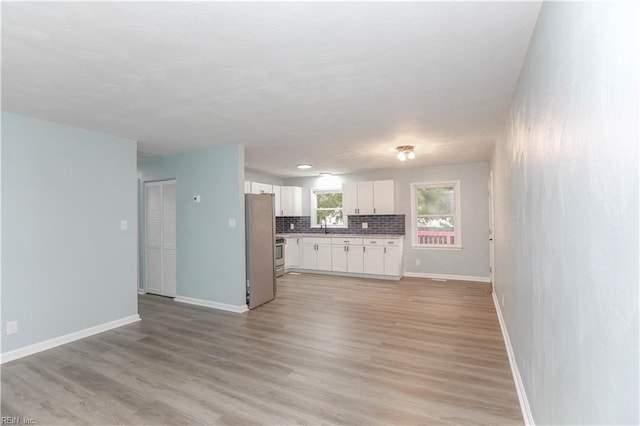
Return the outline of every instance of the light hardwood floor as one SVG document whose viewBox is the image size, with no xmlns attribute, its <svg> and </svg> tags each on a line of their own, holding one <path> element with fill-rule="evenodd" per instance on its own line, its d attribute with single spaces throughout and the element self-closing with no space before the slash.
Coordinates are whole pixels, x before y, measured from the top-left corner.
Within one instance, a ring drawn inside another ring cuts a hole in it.
<svg viewBox="0 0 640 426">
<path fill-rule="evenodd" d="M 279 280 L 277 299 L 243 315 L 177 303 L 170 299 L 149 295 L 139 296 L 139 310 L 143 321 L 2 365 L 2 416 L 26 416 L 41 424 L 213 424 L 235 425 L 344 424 L 354 425 L 399 424 L 421 425 L 444 424 L 523 424 L 502 336 L 487 285 L 452 281 L 446 283 L 406 278 L 397 282 L 326 276 L 289 274 Z"/>
</svg>

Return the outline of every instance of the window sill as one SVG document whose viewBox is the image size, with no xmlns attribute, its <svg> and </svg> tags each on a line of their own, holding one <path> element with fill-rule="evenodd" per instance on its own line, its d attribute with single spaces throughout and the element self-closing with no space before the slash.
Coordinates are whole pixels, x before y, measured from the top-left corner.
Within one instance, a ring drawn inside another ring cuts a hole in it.
<svg viewBox="0 0 640 426">
<path fill-rule="evenodd" d="M 448 246 L 434 246 L 420 245 L 416 245 L 412 244 L 411 248 L 413 249 L 424 250 L 439 250 L 456 251 L 460 251 L 462 250 L 462 246 L 454 246 L 456 245 Z"/>
</svg>

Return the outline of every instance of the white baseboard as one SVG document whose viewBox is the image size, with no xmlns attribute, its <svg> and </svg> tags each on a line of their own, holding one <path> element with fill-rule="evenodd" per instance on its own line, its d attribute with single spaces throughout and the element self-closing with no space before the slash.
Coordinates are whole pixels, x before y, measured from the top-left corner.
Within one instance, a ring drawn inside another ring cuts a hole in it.
<svg viewBox="0 0 640 426">
<path fill-rule="evenodd" d="M 322 270 L 314 270 L 298 268 L 291 268 L 288 272 L 293 272 L 309 274 L 339 276 L 361 278 L 366 278 L 382 280 L 398 281 L 402 278 L 400 276 L 382 275 L 367 274 L 342 272 L 326 271 Z"/>
<path fill-rule="evenodd" d="M 146 294 L 146 290 L 144 289 L 138 289 L 138 294 Z"/>
<path fill-rule="evenodd" d="M 535 426 L 535 424 L 527 397 L 526 392 L 517 364 L 504 319 L 503 318 L 495 290 L 492 294 L 492 297 L 496 310 L 503 337 L 507 351 L 509 361 L 516 388 L 517 393 L 525 425 Z"/>
<path fill-rule="evenodd" d="M 190 304 L 212 308 L 236 313 L 243 313 L 248 311 L 247 305 L 236 305 L 228 304 L 206 300 L 181 296 L 175 296 L 174 301 L 183 303 Z"/>
<path fill-rule="evenodd" d="M 141 320 L 139 314 L 134 315 L 109 322 L 58 337 L 34 344 L 10 351 L 1 354 L 0 363 L 5 363 L 49 349 L 75 341 L 116 328 Z"/>
<path fill-rule="evenodd" d="M 423 278 L 439 280 L 451 280 L 468 281 L 475 282 L 490 283 L 490 277 L 467 276 L 461 275 L 434 274 L 430 273 L 409 272 L 404 272 L 404 276 L 407 277 Z"/>
</svg>

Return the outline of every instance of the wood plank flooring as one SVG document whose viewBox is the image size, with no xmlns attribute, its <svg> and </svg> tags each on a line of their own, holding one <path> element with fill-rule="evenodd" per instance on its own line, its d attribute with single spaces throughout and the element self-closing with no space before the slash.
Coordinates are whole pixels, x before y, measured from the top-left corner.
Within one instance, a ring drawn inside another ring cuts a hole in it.
<svg viewBox="0 0 640 426">
<path fill-rule="evenodd" d="M 1 416 L 25 416 L 41 424 L 195 424 L 244 425 L 337 424 L 342 425 L 523 424 L 502 336 L 487 285 L 452 281 L 446 283 L 406 278 L 397 282 L 305 274 L 280 277 L 276 300 L 242 315 L 178 303 L 170 299 L 149 295 L 139 296 L 139 309 L 142 321 L 2 365 Z"/>
</svg>

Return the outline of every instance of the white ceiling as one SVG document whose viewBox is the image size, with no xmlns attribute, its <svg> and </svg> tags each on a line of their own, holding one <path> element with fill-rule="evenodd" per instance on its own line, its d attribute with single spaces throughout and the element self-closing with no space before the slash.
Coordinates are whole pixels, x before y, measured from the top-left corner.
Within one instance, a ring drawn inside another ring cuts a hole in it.
<svg viewBox="0 0 640 426">
<path fill-rule="evenodd" d="M 6 110 L 138 140 L 142 154 L 173 154 L 217 144 L 234 143 L 246 145 L 246 168 L 281 176 L 304 176 L 326 171 L 340 173 L 392 167 L 445 164 L 487 160 L 492 152 L 494 137 L 505 121 L 508 107 L 538 13 L 540 2 L 305 3 L 117 2 L 2 2 L 2 108 Z M 395 159 L 394 147 L 403 144 L 416 144 L 416 159 L 403 165 Z M 299 172 L 295 164 L 309 161 L 315 168 Z"/>
</svg>

